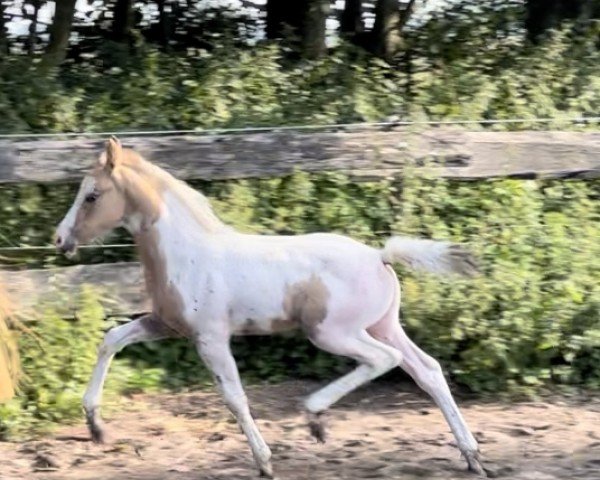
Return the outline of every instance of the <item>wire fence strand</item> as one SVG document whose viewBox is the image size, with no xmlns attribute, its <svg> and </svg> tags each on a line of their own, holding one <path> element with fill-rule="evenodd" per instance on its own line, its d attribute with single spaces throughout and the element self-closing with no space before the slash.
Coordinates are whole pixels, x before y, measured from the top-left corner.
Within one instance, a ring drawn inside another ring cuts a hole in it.
<svg viewBox="0 0 600 480">
<path fill-rule="evenodd" d="M 0 133 L 0 139 L 47 138 L 80 137 L 104 137 L 112 135 L 124 136 L 155 136 L 178 135 L 221 135 L 243 133 L 259 133 L 285 131 L 329 130 L 334 129 L 370 128 L 421 125 L 484 125 L 530 123 L 593 123 L 600 122 L 600 116 L 581 116 L 565 118 L 546 117 L 526 118 L 494 119 L 466 120 L 427 120 L 405 121 L 401 120 L 393 121 L 324 124 L 310 124 L 275 126 L 265 126 L 230 128 L 208 128 L 161 130 L 117 131 L 87 132 L 28 133 Z"/>
<path fill-rule="evenodd" d="M 376 122 L 341 123 L 316 125 L 316 124 L 227 128 L 158 130 L 82 132 L 42 133 L 8 133 L 0 134 L 0 139 L 23 139 L 75 137 L 103 137 L 111 135 L 130 136 L 200 135 L 222 135 L 240 133 L 257 133 L 287 131 L 295 131 L 365 128 L 389 127 L 419 125 L 483 125 L 529 123 L 591 123 L 600 122 L 600 116 L 581 116 L 568 118 L 539 117 L 533 118 L 489 119 L 471 120 L 438 120 L 404 121 L 400 120 Z M 52 245 L 0 246 L 0 252 L 49 251 L 57 249 Z M 136 244 L 128 243 L 126 244 L 99 244 L 81 245 L 79 249 L 112 249 L 133 248 Z M 512 228 L 516 227 L 537 228 L 544 227 L 543 223 L 542 224 L 493 226 L 489 228 Z"/>
<path fill-rule="evenodd" d="M 553 226 L 546 224 L 542 224 L 531 223 L 529 224 L 490 225 L 479 228 L 480 232 L 463 233 L 462 236 L 472 238 L 486 236 L 492 231 L 496 230 L 500 234 L 503 230 L 516 228 L 535 229 L 542 229 Z M 0 253 L 36 251 L 56 251 L 56 246 L 49 244 L 45 245 L 32 245 L 10 246 L 0 246 Z M 95 243 L 94 244 L 80 245 L 78 249 L 83 250 L 106 249 L 118 249 L 133 248 L 137 245 L 133 243 L 111 243 L 107 244 Z M 401 233 L 396 233 L 388 231 L 376 231 L 371 233 L 382 238 L 389 236 L 408 236 L 411 234 Z M 558 227 L 571 228 L 567 225 L 559 225 Z M 342 231 L 336 233 L 344 234 Z M 540 239 L 540 243 L 545 243 Z M 445 241 L 443 238 L 439 241 Z M 598 235 L 593 236 L 598 238 Z"/>
<path fill-rule="evenodd" d="M 24 246 L 18 246 L 0 247 L 0 252 L 30 251 L 41 251 L 56 250 L 56 246 L 50 245 L 26 245 Z M 107 249 L 124 248 L 128 248 L 135 247 L 135 244 L 97 244 L 81 245 L 77 248 L 82 249 Z"/>
</svg>

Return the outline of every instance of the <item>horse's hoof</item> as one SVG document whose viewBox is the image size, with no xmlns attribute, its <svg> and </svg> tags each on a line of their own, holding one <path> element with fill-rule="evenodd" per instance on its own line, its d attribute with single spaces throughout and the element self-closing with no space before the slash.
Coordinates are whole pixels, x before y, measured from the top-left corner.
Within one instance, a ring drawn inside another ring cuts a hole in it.
<svg viewBox="0 0 600 480">
<path fill-rule="evenodd" d="M 478 452 L 471 452 L 464 454 L 468 465 L 468 471 L 482 477 L 487 477 L 487 474 L 482 464 L 480 456 Z"/>
<path fill-rule="evenodd" d="M 259 476 L 262 478 L 275 479 L 274 475 L 273 474 L 273 469 L 271 465 L 269 464 L 268 466 L 262 467 L 259 470 Z"/>
<path fill-rule="evenodd" d="M 107 443 L 107 436 L 106 431 L 100 418 L 96 410 L 95 409 L 89 412 L 86 412 L 86 418 L 88 429 L 90 433 L 92 441 L 95 443 L 102 444 Z"/>
<path fill-rule="evenodd" d="M 325 426 L 321 417 L 321 413 L 317 414 L 309 413 L 308 416 L 308 425 L 310 433 L 319 443 L 325 443 L 326 439 L 326 435 Z"/>
<path fill-rule="evenodd" d="M 93 442 L 99 444 L 103 444 L 107 443 L 107 435 L 105 429 L 99 425 L 94 424 L 89 426 L 90 435 Z"/>
</svg>

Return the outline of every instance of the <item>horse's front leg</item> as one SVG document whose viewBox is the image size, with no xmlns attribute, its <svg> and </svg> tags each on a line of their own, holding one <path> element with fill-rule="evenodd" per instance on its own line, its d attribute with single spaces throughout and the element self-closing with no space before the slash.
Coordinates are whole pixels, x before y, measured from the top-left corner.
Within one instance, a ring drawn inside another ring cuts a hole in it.
<svg viewBox="0 0 600 480">
<path fill-rule="evenodd" d="M 273 472 L 271 462 L 271 451 L 261 435 L 250 413 L 246 395 L 243 389 L 236 364 L 229 345 L 229 337 L 221 334 L 202 334 L 197 337 L 196 343 L 200 356 L 213 375 L 216 383 L 222 395 L 226 404 L 237 420 L 250 445 L 254 459 L 262 476 L 273 478 Z"/>
<path fill-rule="evenodd" d="M 127 345 L 144 341 L 157 340 L 177 336 L 177 334 L 163 323 L 153 314 L 149 314 L 112 329 L 107 332 L 99 349 L 97 361 L 90 381 L 83 398 L 83 404 L 89 429 L 94 442 L 101 443 L 105 442 L 105 434 L 99 410 L 101 402 L 103 385 L 112 359 L 115 354 Z"/>
</svg>

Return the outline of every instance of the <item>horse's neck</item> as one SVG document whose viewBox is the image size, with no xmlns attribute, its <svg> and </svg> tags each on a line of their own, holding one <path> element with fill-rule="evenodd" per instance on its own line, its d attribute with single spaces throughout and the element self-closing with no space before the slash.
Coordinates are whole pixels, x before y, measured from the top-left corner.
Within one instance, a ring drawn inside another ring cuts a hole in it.
<svg viewBox="0 0 600 480">
<path fill-rule="evenodd" d="M 169 272 L 185 252 L 184 249 L 190 248 L 190 244 L 184 240 L 186 235 L 184 226 L 170 225 L 160 219 L 149 228 L 139 232 L 134 236 L 136 243 L 140 260 L 143 267 L 148 292 L 153 297 L 166 288 L 170 281 Z"/>
<path fill-rule="evenodd" d="M 142 263 L 147 271 L 155 271 L 157 262 L 161 262 L 166 269 L 166 263 L 186 255 L 186 250 L 193 249 L 198 252 L 202 249 L 202 245 L 208 241 L 208 237 L 215 233 L 197 221 L 196 216 L 178 199 L 169 199 L 162 207 L 161 215 L 149 226 L 140 228 L 134 235 Z"/>
<path fill-rule="evenodd" d="M 166 279 L 166 263 L 160 251 L 160 243 L 158 238 L 152 229 L 139 231 L 133 234 L 135 240 L 137 253 L 141 264 L 145 282 L 146 291 L 154 301 L 155 293 L 159 284 L 165 284 Z"/>
</svg>

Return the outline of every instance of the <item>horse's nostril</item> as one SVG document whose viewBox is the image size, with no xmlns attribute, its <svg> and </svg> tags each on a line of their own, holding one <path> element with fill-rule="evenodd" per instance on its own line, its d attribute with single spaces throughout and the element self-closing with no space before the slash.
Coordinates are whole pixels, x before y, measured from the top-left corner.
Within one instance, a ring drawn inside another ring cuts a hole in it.
<svg viewBox="0 0 600 480">
<path fill-rule="evenodd" d="M 61 236 L 57 236 L 55 241 L 55 245 L 58 247 L 60 247 L 62 243 L 62 239 Z"/>
</svg>

